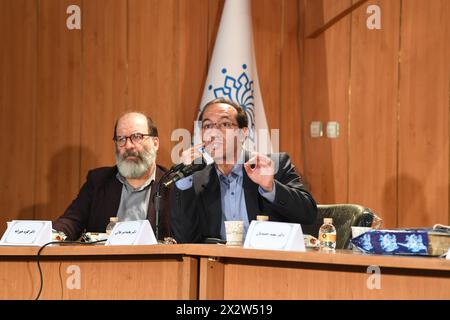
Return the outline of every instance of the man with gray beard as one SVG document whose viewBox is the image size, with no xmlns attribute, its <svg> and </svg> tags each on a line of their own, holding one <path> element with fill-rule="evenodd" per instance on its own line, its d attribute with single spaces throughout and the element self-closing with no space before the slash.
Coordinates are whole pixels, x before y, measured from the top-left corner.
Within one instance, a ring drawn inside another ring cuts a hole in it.
<svg viewBox="0 0 450 320">
<path fill-rule="evenodd" d="M 53 222 L 53 228 L 66 234 L 68 240 L 77 240 L 83 232 L 104 232 L 109 221 L 110 217 L 118 217 L 119 221 L 148 219 L 154 231 L 156 226 L 156 217 L 153 198 L 156 192 L 156 184 L 167 170 L 155 163 L 159 142 L 157 129 L 152 119 L 142 113 L 136 112 L 127 112 L 116 121 L 114 132 L 114 137 L 116 166 L 99 168 L 89 171 L 87 178 L 78 195 L 62 216 Z M 162 188 L 160 210 L 159 238 L 170 237 L 170 217 L 169 190 Z"/>
</svg>

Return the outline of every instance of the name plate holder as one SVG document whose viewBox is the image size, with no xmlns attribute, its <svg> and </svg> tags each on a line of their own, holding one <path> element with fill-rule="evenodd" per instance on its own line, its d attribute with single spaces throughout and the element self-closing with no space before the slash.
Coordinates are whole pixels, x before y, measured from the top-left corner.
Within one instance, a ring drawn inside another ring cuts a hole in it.
<svg viewBox="0 0 450 320">
<path fill-rule="evenodd" d="M 8 226 L 0 241 L 0 245 L 7 246 L 41 246 L 47 243 L 52 241 L 52 225 L 51 221 L 29 220 L 15 220 L 8 222 Z"/>
<path fill-rule="evenodd" d="M 158 244 L 151 226 L 148 220 L 137 220 L 135 221 L 127 221 L 117 222 L 112 231 L 105 245 L 147 245 Z"/>
<path fill-rule="evenodd" d="M 244 248 L 272 250 L 292 251 L 305 252 L 305 244 L 302 230 L 300 224 L 265 221 L 251 221 L 244 244 Z"/>
</svg>

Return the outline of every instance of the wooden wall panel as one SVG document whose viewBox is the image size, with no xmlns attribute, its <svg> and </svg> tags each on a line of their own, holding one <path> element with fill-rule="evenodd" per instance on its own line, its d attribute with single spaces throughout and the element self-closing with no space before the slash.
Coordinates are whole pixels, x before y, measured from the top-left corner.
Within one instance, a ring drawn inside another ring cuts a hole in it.
<svg viewBox="0 0 450 320">
<path fill-rule="evenodd" d="M 281 29 L 282 7 L 282 1 L 276 0 L 259 0 L 255 1 L 251 1 L 251 8 L 253 24 L 253 29 L 254 45 L 259 83 L 266 116 L 269 129 L 277 129 L 281 128 L 280 119 L 280 70 L 281 63 L 280 59 L 281 51 Z"/>
<path fill-rule="evenodd" d="M 301 74 L 303 71 L 300 65 L 300 41 L 299 32 L 300 22 L 299 18 L 300 8 L 300 2 L 296 0 L 284 0 L 282 8 L 281 52 L 281 61 L 280 72 L 281 76 L 280 83 L 280 102 L 279 106 L 280 112 L 280 143 L 279 147 L 280 151 L 288 152 L 299 173 L 304 173 L 304 167 L 303 165 L 304 157 L 302 145 L 302 125 L 300 84 Z"/>
<path fill-rule="evenodd" d="M 302 121 L 300 99 L 300 75 L 302 71 L 300 64 L 300 39 L 299 35 L 300 29 L 300 22 L 299 18 L 300 8 L 300 2 L 296 0 L 284 0 L 282 7 L 281 53 L 281 61 L 280 72 L 281 76 L 280 83 L 280 102 L 279 106 L 280 112 L 280 151 L 288 152 L 299 173 L 303 174 L 304 170 L 303 164 Z"/>
<path fill-rule="evenodd" d="M 158 155 L 158 162 L 166 166 L 171 166 L 170 156 L 172 145 L 170 138 L 172 130 L 176 125 L 177 98 L 178 88 L 178 59 L 179 55 L 177 43 L 177 26 L 179 15 L 177 1 L 173 0 L 130 0 L 128 6 L 128 59 L 129 63 L 128 76 L 128 88 L 129 92 L 128 101 L 129 108 L 143 110 L 149 114 L 157 124 L 161 143 Z"/>
<path fill-rule="evenodd" d="M 209 0 L 208 3 L 208 67 L 212 55 L 217 34 L 224 5 L 225 0 Z"/>
<path fill-rule="evenodd" d="M 179 3 L 179 21 L 178 25 L 179 43 L 179 76 L 178 97 L 176 113 L 177 121 L 177 128 L 184 128 L 188 130 L 192 133 L 199 108 L 208 70 L 207 58 L 208 52 L 208 20 L 209 0 L 181 0 Z"/>
<path fill-rule="evenodd" d="M 81 6 L 81 1 L 65 0 L 40 0 L 39 5 L 39 22 L 38 27 L 39 33 L 38 56 L 38 96 L 36 128 L 36 150 L 35 219 L 53 219 L 60 215 L 78 192 L 79 186 L 80 154 L 80 120 L 81 98 L 81 30 L 68 30 L 66 26 L 67 13 L 65 14 L 67 7 L 74 4 Z"/>
<path fill-rule="evenodd" d="M 448 223 L 449 153 L 449 129 L 448 112 L 449 108 L 450 32 L 450 3 L 446 0 L 423 1 L 419 0 L 402 1 L 402 23 L 400 81 L 399 144 L 399 225 L 408 227 L 431 226 L 435 223 Z"/>
<path fill-rule="evenodd" d="M 81 160 L 80 183 L 84 182 L 88 170 L 101 166 L 111 166 L 115 164 L 114 153 L 113 134 L 114 122 L 126 108 L 127 72 L 127 33 L 127 2 L 120 0 L 99 0 L 84 2 L 83 15 L 83 53 L 82 57 L 83 69 L 83 76 L 82 83 L 83 97 L 81 113 Z"/>
<path fill-rule="evenodd" d="M 305 152 L 305 173 L 311 191 L 318 203 L 336 203 L 347 202 L 348 198 L 347 163 L 347 145 L 348 141 L 347 132 L 350 38 L 350 17 L 346 16 L 330 28 L 316 38 L 308 38 L 308 36 L 351 5 L 351 0 L 328 1 L 306 0 L 301 2 L 302 6 L 302 14 L 300 18 L 302 22 L 302 62 L 303 66 L 302 75 L 302 99 Z M 326 125 L 327 121 L 338 121 L 340 125 L 340 136 L 336 139 L 326 138 Z M 324 136 L 319 138 L 310 138 L 310 121 L 322 121 L 324 128 Z"/>
<path fill-rule="evenodd" d="M 357 0 L 252 0 L 255 49 L 263 99 L 270 127 L 280 129 L 280 150 L 290 152 L 295 164 L 305 176 L 318 203 L 356 202 L 371 207 L 385 219 L 385 226 L 417 226 L 449 221 L 449 126 L 449 45 L 450 3 L 445 0 L 374 0 L 382 9 L 382 30 L 370 31 L 364 28 L 368 3 L 342 19 L 316 38 L 307 38 L 311 33 Z M 97 1 L 67 0 L 1 0 L 0 5 L 0 68 L 0 141 L 9 155 L 0 159 L 3 170 L 0 179 L 0 226 L 12 218 L 31 218 L 52 219 L 61 213 L 75 196 L 89 169 L 97 166 L 113 164 L 112 127 L 117 115 L 124 109 L 137 109 L 148 112 L 158 124 L 162 141 L 158 161 L 166 165 L 171 165 L 171 132 L 178 127 L 192 128 L 225 0 L 101 0 Z M 310 138 L 309 125 L 312 120 L 340 122 L 339 139 Z M 66 30 L 66 7 L 77 3 L 82 9 L 82 30 Z M 396 66 L 396 51 L 400 40 L 401 64 Z M 22 141 L 33 142 L 21 148 Z"/>
<path fill-rule="evenodd" d="M 6 221 L 13 219 L 33 219 L 34 190 L 35 144 L 36 137 L 35 132 L 36 75 L 37 15 L 37 2 L 25 0 L 5 0 L 0 2 L 0 120 L 0 144 L 2 148 L 0 186 L 0 235 L 6 228 Z"/>
<path fill-rule="evenodd" d="M 396 193 L 397 179 L 397 111 L 399 38 L 400 0 L 380 0 L 370 2 L 371 5 L 378 5 L 381 10 L 381 30 L 371 30 L 367 28 L 366 21 L 369 16 L 366 12 L 367 3 L 354 11 L 352 17 L 351 88 L 349 120 L 350 135 L 349 142 L 349 202 L 356 203 L 369 207 L 376 212 L 383 218 L 385 227 L 396 227 L 397 200 Z"/>
</svg>

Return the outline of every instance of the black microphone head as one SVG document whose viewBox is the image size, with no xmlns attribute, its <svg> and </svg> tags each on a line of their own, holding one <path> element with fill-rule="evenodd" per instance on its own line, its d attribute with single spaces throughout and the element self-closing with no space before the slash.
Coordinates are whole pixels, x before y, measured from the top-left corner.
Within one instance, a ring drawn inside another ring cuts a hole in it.
<svg viewBox="0 0 450 320">
<path fill-rule="evenodd" d="M 170 169 L 169 171 L 171 172 L 175 172 L 181 170 L 185 165 L 182 161 L 181 163 L 173 165 Z"/>
<path fill-rule="evenodd" d="M 199 157 L 194 160 L 192 164 L 189 165 L 184 167 L 181 171 L 185 177 L 186 176 L 190 175 L 193 173 L 197 171 L 199 171 L 206 167 L 207 164 L 203 158 L 204 157 Z"/>
<path fill-rule="evenodd" d="M 163 183 L 163 184 L 166 188 L 168 187 L 173 183 L 185 177 L 183 170 L 178 170 L 178 172 L 177 172 L 173 175 L 171 179 Z"/>
<path fill-rule="evenodd" d="M 206 167 L 206 163 L 202 156 L 194 160 L 191 165 L 183 165 L 181 169 L 177 170 L 175 175 L 168 181 L 163 183 L 164 186 L 167 187 L 181 179 L 190 175 L 197 171 L 199 171 Z"/>
</svg>

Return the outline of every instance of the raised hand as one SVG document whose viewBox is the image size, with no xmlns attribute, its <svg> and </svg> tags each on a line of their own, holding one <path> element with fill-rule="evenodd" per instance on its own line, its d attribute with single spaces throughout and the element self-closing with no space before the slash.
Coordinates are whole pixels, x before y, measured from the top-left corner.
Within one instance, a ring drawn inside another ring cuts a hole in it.
<svg viewBox="0 0 450 320">
<path fill-rule="evenodd" d="M 263 188 L 264 190 L 269 192 L 272 191 L 274 178 L 274 164 L 272 160 L 268 157 L 259 153 L 253 152 L 251 158 L 243 165 L 246 171 L 249 178 L 254 182 Z"/>
</svg>

